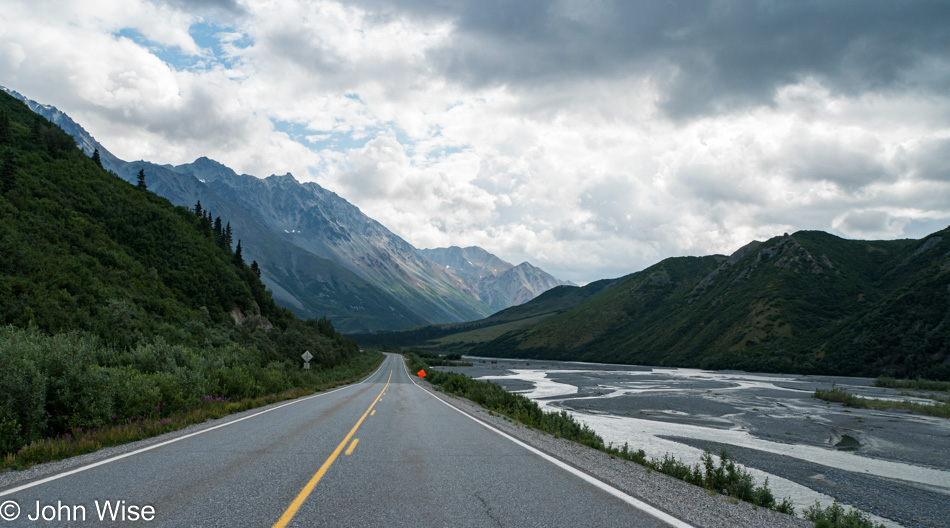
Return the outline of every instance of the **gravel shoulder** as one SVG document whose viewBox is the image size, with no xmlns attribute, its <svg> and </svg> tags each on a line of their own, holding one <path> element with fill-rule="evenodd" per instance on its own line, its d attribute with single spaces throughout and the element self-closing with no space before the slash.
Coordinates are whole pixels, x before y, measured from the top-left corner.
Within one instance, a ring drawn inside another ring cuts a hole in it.
<svg viewBox="0 0 950 528">
<path fill-rule="evenodd" d="M 438 391 L 431 384 L 422 381 L 419 386 L 450 405 L 630 495 L 697 527 L 720 528 L 743 527 L 755 528 L 766 526 L 777 528 L 806 527 L 814 526 L 805 520 L 758 507 L 719 495 L 711 495 L 705 490 L 668 476 L 647 469 L 635 463 L 615 458 L 605 453 L 525 426 L 500 415 L 491 412 L 468 400 L 450 396 Z"/>
</svg>

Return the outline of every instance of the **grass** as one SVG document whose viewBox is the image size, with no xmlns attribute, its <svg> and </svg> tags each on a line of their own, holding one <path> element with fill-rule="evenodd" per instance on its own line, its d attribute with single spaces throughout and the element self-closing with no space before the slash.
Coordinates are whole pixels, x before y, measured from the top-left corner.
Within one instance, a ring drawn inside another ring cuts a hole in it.
<svg viewBox="0 0 950 528">
<path fill-rule="evenodd" d="M 816 389 L 813 397 L 834 403 L 840 403 L 848 407 L 857 408 L 864 408 L 878 410 L 900 410 L 944 418 L 950 418 L 950 403 L 938 400 L 932 405 L 908 401 L 883 400 L 861 397 L 847 392 L 839 388 L 825 389 Z"/>
<path fill-rule="evenodd" d="M 165 415 L 160 407 L 138 417 L 103 427 L 87 430 L 75 428 L 69 433 L 32 442 L 13 453 L 6 454 L 0 462 L 0 471 L 19 470 L 28 468 L 36 464 L 60 460 L 96 451 L 104 447 L 111 447 L 182 429 L 190 425 L 283 401 L 295 399 L 357 381 L 377 368 L 381 362 L 382 358 L 371 368 L 357 376 L 303 388 L 296 388 L 256 398 L 246 398 L 236 401 L 230 401 L 226 398 L 205 396 L 184 410 Z"/>
</svg>

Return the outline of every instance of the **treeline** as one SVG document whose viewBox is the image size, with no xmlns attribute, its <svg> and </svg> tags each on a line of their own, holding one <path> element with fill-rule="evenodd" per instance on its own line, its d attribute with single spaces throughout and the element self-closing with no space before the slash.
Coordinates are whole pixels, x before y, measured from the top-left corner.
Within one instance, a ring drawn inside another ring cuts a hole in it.
<svg viewBox="0 0 950 528">
<path fill-rule="evenodd" d="M 192 407 L 208 398 L 251 398 L 296 387 L 324 384 L 327 376 L 352 377 L 381 355 L 363 354 L 326 319 L 302 321 L 273 301 L 253 267 L 244 263 L 239 247 L 232 251 L 229 230 L 205 213 L 174 206 L 142 185 L 129 185 L 81 153 L 69 136 L 13 98 L 3 93 L 0 97 L 0 401 L 0 452 L 11 452 L 28 443 L 147 416 L 163 417 Z M 311 372 L 302 372 L 300 356 L 307 349 L 314 355 Z"/>
<path fill-rule="evenodd" d="M 372 348 L 393 347 L 406 347 L 419 346 L 428 341 L 463 332 L 488 327 L 497 324 L 495 321 L 480 320 L 471 322 L 434 325 L 428 325 L 404 330 L 377 332 L 362 334 L 350 334 L 349 337 L 364 347 Z"/>
<path fill-rule="evenodd" d="M 417 358 L 429 366 L 472 366 L 473 364 L 468 362 L 462 361 L 462 355 L 459 353 L 438 353 L 411 348 L 409 349 L 401 349 L 390 346 L 382 347 L 383 352 L 408 354 L 412 357 Z"/>
</svg>

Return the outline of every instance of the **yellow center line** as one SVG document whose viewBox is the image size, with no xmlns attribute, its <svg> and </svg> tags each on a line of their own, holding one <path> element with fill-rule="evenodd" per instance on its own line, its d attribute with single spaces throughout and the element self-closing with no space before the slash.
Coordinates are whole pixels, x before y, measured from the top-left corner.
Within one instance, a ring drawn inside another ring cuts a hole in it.
<svg viewBox="0 0 950 528">
<path fill-rule="evenodd" d="M 354 438 L 348 449 L 346 450 L 344 454 L 348 456 L 352 454 L 359 440 L 358 438 Z"/>
<path fill-rule="evenodd" d="M 391 366 L 389 377 L 384 388 L 346 436 L 297 496 L 280 518 L 273 526 L 273 528 L 285 528 L 329 468 L 352 438 L 362 423 L 372 410 L 390 384 L 393 371 Z M 356 445 L 355 440 L 348 453 L 349 454 Z"/>
</svg>

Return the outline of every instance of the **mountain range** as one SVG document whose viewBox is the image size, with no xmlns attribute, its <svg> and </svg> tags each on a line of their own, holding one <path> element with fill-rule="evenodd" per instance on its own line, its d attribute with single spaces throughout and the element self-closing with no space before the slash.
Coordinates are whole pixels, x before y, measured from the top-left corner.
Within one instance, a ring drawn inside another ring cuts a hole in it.
<svg viewBox="0 0 950 528">
<path fill-rule="evenodd" d="M 423 249 L 421 253 L 434 262 L 439 264 L 474 288 L 476 296 L 487 304 L 493 313 L 529 301 L 544 292 L 554 287 L 571 283 L 560 280 L 527 262 L 515 266 L 476 246 L 462 248 L 454 246 L 447 248 Z"/>
<path fill-rule="evenodd" d="M 748 244 L 731 255 L 668 258 L 644 270 L 610 281 L 600 281 L 581 288 L 559 286 L 520 306 L 510 308 L 483 320 L 462 324 L 431 326 L 408 331 L 357 337 L 358 342 L 422 347 L 484 356 L 529 358 L 779 372 L 950 379 L 950 231 L 949 227 L 919 240 L 864 241 L 843 239 L 821 231 L 802 231 Z"/>
<path fill-rule="evenodd" d="M 98 150 L 103 168 L 133 183 L 141 170 L 145 172 L 148 189 L 180 206 L 194 207 L 200 202 L 203 209 L 231 224 L 234 241 L 240 240 L 248 261 L 257 261 L 262 279 L 278 302 L 305 318 L 329 317 L 343 333 L 401 329 L 425 324 L 475 320 L 530 299 L 548 288 L 565 283 L 526 262 L 514 267 L 478 247 L 459 250 L 480 262 L 497 261 L 496 272 L 472 273 L 470 269 L 443 263 L 441 256 L 458 253 L 458 248 L 419 250 L 339 196 L 312 182 L 299 182 L 290 174 L 260 178 L 240 173 L 203 156 L 192 163 L 173 166 L 142 161 L 126 162 L 113 155 L 70 117 L 53 106 L 40 104 L 4 87 L 6 91 L 71 135 L 87 156 Z"/>
</svg>

